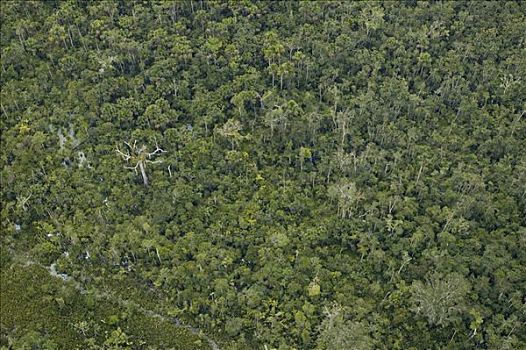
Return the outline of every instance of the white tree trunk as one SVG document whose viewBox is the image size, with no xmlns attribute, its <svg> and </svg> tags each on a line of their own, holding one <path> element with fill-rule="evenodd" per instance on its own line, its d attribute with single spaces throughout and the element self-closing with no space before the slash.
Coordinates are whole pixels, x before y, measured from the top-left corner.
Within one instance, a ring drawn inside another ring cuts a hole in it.
<svg viewBox="0 0 526 350">
<path fill-rule="evenodd" d="M 148 180 L 145 169 L 144 163 L 141 160 L 138 164 L 140 169 L 143 180 L 144 186 L 147 187 L 148 187 Z"/>
</svg>

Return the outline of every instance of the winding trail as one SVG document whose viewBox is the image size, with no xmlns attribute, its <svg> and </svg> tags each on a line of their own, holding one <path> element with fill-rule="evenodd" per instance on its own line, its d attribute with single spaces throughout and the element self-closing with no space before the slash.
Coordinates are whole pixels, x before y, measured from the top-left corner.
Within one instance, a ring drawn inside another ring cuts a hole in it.
<svg viewBox="0 0 526 350">
<path fill-rule="evenodd" d="M 47 270 L 52 277 L 59 278 L 73 285 L 76 290 L 83 294 L 89 293 L 100 299 L 105 299 L 114 302 L 123 307 L 132 307 L 139 312 L 147 316 L 175 324 L 177 327 L 186 329 L 193 334 L 207 341 L 212 350 L 220 350 L 218 344 L 199 329 L 185 324 L 178 318 L 161 314 L 155 311 L 147 309 L 143 307 L 135 302 L 129 300 L 125 300 L 108 291 L 101 291 L 94 287 L 89 291 L 79 282 L 69 275 L 63 273 L 59 273 L 56 269 L 56 263 L 53 263 L 49 266 L 45 266 L 32 260 L 28 257 L 24 263 L 25 266 L 32 265 L 37 265 Z"/>
</svg>

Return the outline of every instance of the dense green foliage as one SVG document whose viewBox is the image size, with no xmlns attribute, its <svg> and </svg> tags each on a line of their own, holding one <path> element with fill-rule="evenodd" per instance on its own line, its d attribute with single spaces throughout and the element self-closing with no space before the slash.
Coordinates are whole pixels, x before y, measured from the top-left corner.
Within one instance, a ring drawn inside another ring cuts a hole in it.
<svg viewBox="0 0 526 350">
<path fill-rule="evenodd" d="M 143 300 L 204 331 L 226 349 L 517 349 L 526 347 L 526 87 L 526 2 L 404 2 L 89 1 L 1 2 L 2 271 L 10 271 L 22 252 L 85 283 L 118 284 L 129 278 L 160 296 L 158 300 Z M 2 317 L 2 336 L 20 341 L 37 335 L 5 329 Z M 141 328 L 123 322 L 119 326 L 131 340 Z M 2 304 L 16 309 L 15 296 L 2 291 Z M 138 299 L 130 289 L 120 287 L 123 298 Z M 63 338 L 81 342 L 81 332 Z"/>
</svg>

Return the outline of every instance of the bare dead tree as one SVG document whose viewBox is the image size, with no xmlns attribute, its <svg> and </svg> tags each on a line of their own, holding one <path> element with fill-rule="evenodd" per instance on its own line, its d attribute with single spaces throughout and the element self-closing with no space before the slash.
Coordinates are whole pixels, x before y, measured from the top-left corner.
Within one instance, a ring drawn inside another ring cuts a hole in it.
<svg viewBox="0 0 526 350">
<path fill-rule="evenodd" d="M 134 170 L 137 175 L 140 171 L 143 181 L 144 186 L 148 187 L 149 183 L 146 171 L 146 164 L 148 163 L 153 164 L 162 163 L 162 160 L 151 160 L 158 155 L 166 152 L 158 146 L 156 141 L 156 149 L 152 152 L 147 152 L 145 144 L 140 147 L 137 146 L 137 141 L 134 141 L 133 145 L 127 142 L 124 142 L 128 149 L 126 152 L 121 151 L 117 146 L 116 150 L 117 154 L 122 157 L 122 159 L 126 161 L 127 164 L 131 164 L 134 166 L 126 166 L 123 168 Z"/>
</svg>

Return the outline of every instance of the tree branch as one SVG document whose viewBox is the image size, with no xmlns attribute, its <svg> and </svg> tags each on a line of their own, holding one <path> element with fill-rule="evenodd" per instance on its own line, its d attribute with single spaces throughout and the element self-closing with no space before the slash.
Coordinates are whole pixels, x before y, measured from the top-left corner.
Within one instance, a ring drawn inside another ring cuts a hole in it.
<svg viewBox="0 0 526 350">
<path fill-rule="evenodd" d="M 127 162 L 128 162 L 130 158 L 131 160 L 131 155 L 127 153 L 123 153 L 118 147 L 116 150 L 117 154 L 118 154 Z M 126 144 L 129 146 L 127 143 Z"/>
</svg>

